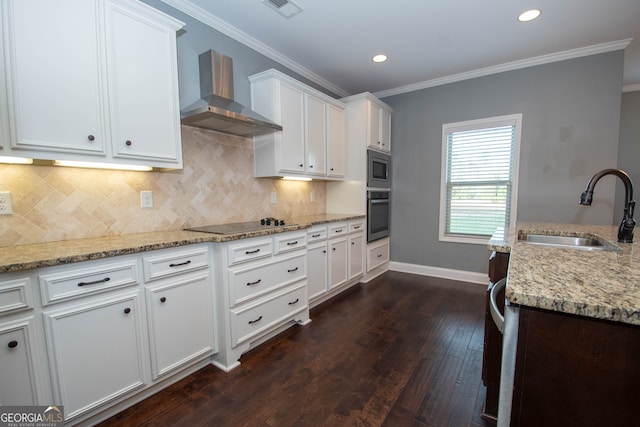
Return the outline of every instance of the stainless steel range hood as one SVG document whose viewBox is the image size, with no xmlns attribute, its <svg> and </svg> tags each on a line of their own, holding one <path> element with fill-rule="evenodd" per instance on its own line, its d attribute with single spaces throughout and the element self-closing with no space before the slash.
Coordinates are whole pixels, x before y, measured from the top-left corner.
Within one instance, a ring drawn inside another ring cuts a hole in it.
<svg viewBox="0 0 640 427">
<path fill-rule="evenodd" d="M 186 125 L 213 130 L 225 133 L 247 137 L 282 131 L 282 127 L 248 108 L 234 101 L 233 82 L 233 66 L 231 58 L 210 50 L 199 55 L 200 91 L 201 99 L 184 109 L 181 113 L 181 122 Z"/>
</svg>

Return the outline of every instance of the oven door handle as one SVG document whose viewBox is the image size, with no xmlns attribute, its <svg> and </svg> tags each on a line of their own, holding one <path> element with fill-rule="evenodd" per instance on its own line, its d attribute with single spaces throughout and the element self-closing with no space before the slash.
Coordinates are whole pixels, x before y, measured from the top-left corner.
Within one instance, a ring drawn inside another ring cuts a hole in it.
<svg viewBox="0 0 640 427">
<path fill-rule="evenodd" d="M 501 290 L 505 287 L 507 279 L 505 277 L 500 280 L 494 284 L 490 291 L 490 313 L 496 326 L 501 333 L 503 333 L 504 320 L 504 316 L 500 312 L 497 303 L 497 296 L 500 290 Z"/>
<path fill-rule="evenodd" d="M 389 199 L 370 199 L 370 203 L 373 204 L 378 204 L 389 203 Z"/>
</svg>

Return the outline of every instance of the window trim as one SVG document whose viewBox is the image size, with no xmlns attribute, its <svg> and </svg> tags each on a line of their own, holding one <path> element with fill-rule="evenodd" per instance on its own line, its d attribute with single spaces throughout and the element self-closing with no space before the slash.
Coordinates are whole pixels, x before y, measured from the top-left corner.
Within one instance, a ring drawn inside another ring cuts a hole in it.
<svg viewBox="0 0 640 427">
<path fill-rule="evenodd" d="M 446 234 L 447 188 L 447 135 L 452 132 L 456 132 L 509 125 L 515 125 L 513 155 L 513 167 L 512 172 L 510 210 L 509 222 L 510 226 L 515 226 L 517 215 L 519 165 L 522 125 L 522 113 L 516 114 L 506 115 L 452 123 L 443 123 L 442 128 L 440 201 L 439 230 L 439 241 L 460 243 L 477 244 L 487 244 L 489 237 L 485 236 L 479 236 L 475 237 L 449 234 Z"/>
</svg>

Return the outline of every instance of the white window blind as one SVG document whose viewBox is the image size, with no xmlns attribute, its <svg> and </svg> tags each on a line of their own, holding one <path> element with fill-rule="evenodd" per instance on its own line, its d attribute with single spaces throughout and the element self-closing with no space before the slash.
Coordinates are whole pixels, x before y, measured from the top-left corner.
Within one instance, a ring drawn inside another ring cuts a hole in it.
<svg viewBox="0 0 640 427">
<path fill-rule="evenodd" d="M 517 174 L 517 153 L 519 145 L 519 119 L 521 115 L 443 125 L 443 168 L 444 172 L 441 202 L 441 240 L 464 241 L 465 238 L 473 239 L 482 238 L 486 243 L 486 238 L 492 235 L 498 227 L 508 227 L 515 213 L 514 193 Z"/>
</svg>

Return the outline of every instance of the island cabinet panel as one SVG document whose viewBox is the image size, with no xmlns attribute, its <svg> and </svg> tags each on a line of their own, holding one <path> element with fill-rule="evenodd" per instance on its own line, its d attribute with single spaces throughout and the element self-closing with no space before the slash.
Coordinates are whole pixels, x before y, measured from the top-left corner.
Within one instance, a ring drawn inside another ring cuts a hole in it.
<svg viewBox="0 0 640 427">
<path fill-rule="evenodd" d="M 490 312 L 490 292 L 495 283 L 507 276 L 509 257 L 509 253 L 497 252 L 494 251 L 491 255 L 489 261 L 489 285 L 487 288 L 485 300 L 485 318 L 483 350 L 482 379 L 486 389 L 486 394 L 484 407 L 482 411 L 482 418 L 495 421 L 497 419 L 499 396 L 502 352 L 502 335 L 495 324 Z M 498 293 L 497 300 L 500 310 L 504 313 L 504 289 Z"/>
<path fill-rule="evenodd" d="M 640 365 L 638 357 L 640 353 L 640 327 L 628 324 L 559 313 L 525 307 L 520 307 L 520 315 L 511 421 L 511 426 L 618 426 L 638 424 L 640 396 Z"/>
</svg>

